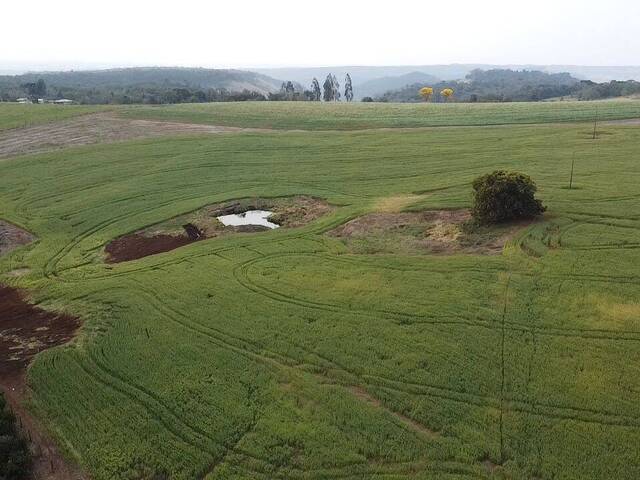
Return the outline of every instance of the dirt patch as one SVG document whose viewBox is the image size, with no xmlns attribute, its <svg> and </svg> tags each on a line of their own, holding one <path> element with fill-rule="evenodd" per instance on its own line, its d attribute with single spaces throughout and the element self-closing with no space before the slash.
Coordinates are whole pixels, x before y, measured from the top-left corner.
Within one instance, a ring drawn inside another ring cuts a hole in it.
<svg viewBox="0 0 640 480">
<path fill-rule="evenodd" d="M 35 240 L 37 238 L 30 233 L 6 221 L 0 220 L 0 256 L 8 253 L 18 247 L 29 243 Z"/>
<path fill-rule="evenodd" d="M 107 245 L 105 249 L 108 256 L 106 261 L 113 263 L 128 261 L 172 250 L 181 246 L 194 242 L 188 235 L 180 236 L 161 234 L 151 236 L 147 236 L 140 233 L 135 233 L 114 240 Z"/>
<path fill-rule="evenodd" d="M 632 126 L 640 126 L 640 118 L 632 118 L 632 119 L 610 120 L 599 122 L 600 125 L 609 125 Z"/>
<path fill-rule="evenodd" d="M 168 135 L 193 134 L 213 134 L 225 132 L 244 131 L 240 128 L 182 123 L 131 119 L 119 117 L 109 112 L 100 113 L 84 115 L 71 119 L 23 128 L 9 130 L 0 132 L 0 158 L 5 158 L 28 154 L 39 153 L 72 146 L 106 143 L 142 138 L 156 137 Z"/>
<path fill-rule="evenodd" d="M 531 222 L 490 227 L 472 227 L 470 211 L 466 210 L 439 210 L 432 211 L 397 213 L 373 213 L 359 217 L 327 233 L 331 236 L 341 239 L 350 252 L 359 254 L 394 253 L 414 254 L 419 253 L 452 254 L 458 253 L 499 254 L 508 240 L 519 230 Z"/>
<path fill-rule="evenodd" d="M 24 276 L 30 273 L 32 269 L 24 267 L 22 268 L 18 268 L 10 271 L 5 274 L 6 275 L 10 277 L 19 277 Z"/>
<path fill-rule="evenodd" d="M 80 321 L 73 316 L 46 311 L 25 301 L 24 296 L 16 289 L 0 284 L 0 385 L 13 412 L 18 417 L 21 430 L 30 443 L 34 460 L 33 477 L 37 479 L 55 479 L 59 480 L 82 479 L 84 475 L 76 468 L 68 464 L 55 445 L 39 424 L 24 407 L 24 400 L 28 394 L 25 379 L 27 366 L 36 354 L 48 348 L 66 343 L 72 339 L 80 325 Z"/>
<path fill-rule="evenodd" d="M 116 263 L 133 260 L 168 251 L 200 240 L 234 234 L 262 232 L 270 229 L 257 225 L 225 226 L 216 218 L 225 215 L 238 214 L 252 210 L 268 210 L 274 213 L 267 219 L 283 228 L 298 228 L 332 211 L 334 207 L 322 199 L 309 196 L 295 196 L 269 199 L 257 198 L 248 198 L 209 205 L 197 210 L 115 239 L 106 245 L 105 250 L 107 263 Z"/>
<path fill-rule="evenodd" d="M 46 349 L 68 342 L 74 335 L 80 324 L 78 319 L 69 315 L 46 311 L 25 301 L 22 295 L 16 288 L 0 285 L 0 382 L 20 376 L 25 370 L 34 355 Z"/>
</svg>

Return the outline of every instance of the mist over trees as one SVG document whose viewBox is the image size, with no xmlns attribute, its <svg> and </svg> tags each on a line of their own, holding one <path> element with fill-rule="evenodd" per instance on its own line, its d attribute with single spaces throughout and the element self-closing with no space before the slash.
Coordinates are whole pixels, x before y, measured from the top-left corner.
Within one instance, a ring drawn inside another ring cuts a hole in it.
<svg viewBox="0 0 640 480">
<path fill-rule="evenodd" d="M 423 93 L 426 86 L 434 93 L 427 98 L 434 102 L 442 102 L 448 99 L 442 92 L 451 89 L 455 92 L 455 102 L 508 102 L 537 101 L 555 98 L 572 98 L 580 100 L 592 100 L 640 94 L 640 82 L 632 81 L 616 81 L 600 84 L 589 81 L 581 81 L 566 73 L 550 74 L 538 71 L 516 71 L 504 69 L 484 70 L 477 69 L 468 74 L 464 80 L 440 82 L 427 86 L 419 83 L 408 85 L 400 89 L 389 91 L 377 97 L 376 101 L 387 102 L 418 102 L 426 99 Z"/>
<path fill-rule="evenodd" d="M 87 72 L 66 72 L 0 76 L 0 101 L 15 101 L 19 98 L 27 98 L 34 102 L 41 98 L 49 100 L 69 99 L 82 104 L 153 104 L 243 101 L 316 101 L 334 102 L 342 100 L 353 101 L 358 85 L 354 87 L 350 72 L 345 74 L 343 89 L 335 74 L 329 72 L 322 83 L 315 77 L 307 88 L 292 80 L 280 81 L 251 72 L 227 70 L 145 68 Z M 625 96 L 640 95 L 640 82 L 631 80 L 600 83 L 579 80 L 566 73 L 550 74 L 538 71 L 516 71 L 504 69 L 482 70 L 478 69 L 470 72 L 462 81 L 439 81 L 416 83 L 375 96 L 367 94 L 362 100 L 385 102 L 411 102 L 428 101 L 436 103 L 447 101 L 460 102 L 483 102 L 536 101 L 556 98 L 561 99 L 592 100 Z M 455 95 L 445 95 L 450 89 Z"/>
</svg>

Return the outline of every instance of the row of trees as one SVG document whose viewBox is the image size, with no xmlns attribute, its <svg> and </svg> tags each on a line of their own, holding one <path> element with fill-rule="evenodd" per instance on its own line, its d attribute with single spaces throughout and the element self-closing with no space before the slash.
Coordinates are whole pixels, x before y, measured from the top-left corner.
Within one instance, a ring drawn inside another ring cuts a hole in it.
<svg viewBox="0 0 640 480">
<path fill-rule="evenodd" d="M 269 94 L 268 99 L 272 101 L 323 101 L 327 102 L 340 101 L 342 97 L 348 102 L 352 101 L 354 97 L 352 81 L 348 72 L 345 77 L 343 94 L 341 93 L 340 84 L 335 74 L 328 74 L 321 86 L 317 78 L 313 78 L 309 89 L 303 89 L 300 85 L 296 86 L 292 81 L 283 82 L 279 92 Z"/>
</svg>

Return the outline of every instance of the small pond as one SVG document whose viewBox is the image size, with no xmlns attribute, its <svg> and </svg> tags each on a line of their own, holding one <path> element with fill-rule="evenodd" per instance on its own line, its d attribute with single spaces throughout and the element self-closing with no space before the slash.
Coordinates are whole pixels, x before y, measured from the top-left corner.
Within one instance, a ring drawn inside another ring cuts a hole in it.
<svg viewBox="0 0 640 480">
<path fill-rule="evenodd" d="M 268 217 L 274 212 L 262 210 L 251 210 L 239 214 L 235 214 L 219 216 L 217 218 L 223 225 L 228 226 L 257 225 L 274 229 L 279 227 L 279 225 L 268 221 Z"/>
</svg>

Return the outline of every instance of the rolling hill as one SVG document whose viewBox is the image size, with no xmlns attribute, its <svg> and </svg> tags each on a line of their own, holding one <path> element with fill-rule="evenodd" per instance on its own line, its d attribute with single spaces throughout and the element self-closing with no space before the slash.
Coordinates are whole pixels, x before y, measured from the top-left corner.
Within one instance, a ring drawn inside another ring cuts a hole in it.
<svg viewBox="0 0 640 480">
<path fill-rule="evenodd" d="M 281 81 L 259 73 L 237 70 L 193 68 L 151 67 L 100 70 L 26 73 L 22 75 L 6 76 L 0 76 L 0 86 L 18 86 L 22 84 L 43 79 L 48 87 L 61 88 L 116 88 L 142 86 L 183 87 L 188 87 L 224 89 L 231 91 L 241 91 L 245 89 L 265 94 L 280 89 Z"/>
<path fill-rule="evenodd" d="M 434 84 L 440 82 L 440 79 L 432 75 L 423 72 L 415 71 L 399 76 L 388 76 L 370 80 L 354 86 L 354 91 L 355 97 L 359 99 L 368 96 L 373 97 L 377 95 L 384 94 L 386 91 L 401 88 L 413 84 Z"/>
</svg>

